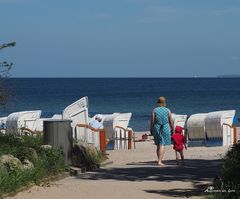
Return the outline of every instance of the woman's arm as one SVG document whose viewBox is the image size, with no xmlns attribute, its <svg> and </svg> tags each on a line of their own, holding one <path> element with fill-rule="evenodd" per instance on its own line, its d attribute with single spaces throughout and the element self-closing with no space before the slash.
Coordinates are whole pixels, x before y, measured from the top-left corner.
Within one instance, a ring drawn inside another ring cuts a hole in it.
<svg viewBox="0 0 240 199">
<path fill-rule="evenodd" d="M 171 130 L 172 134 L 174 130 L 173 118 L 172 120 L 172 114 L 170 110 L 169 111 L 169 118 L 168 116 L 169 123 Z"/>
</svg>

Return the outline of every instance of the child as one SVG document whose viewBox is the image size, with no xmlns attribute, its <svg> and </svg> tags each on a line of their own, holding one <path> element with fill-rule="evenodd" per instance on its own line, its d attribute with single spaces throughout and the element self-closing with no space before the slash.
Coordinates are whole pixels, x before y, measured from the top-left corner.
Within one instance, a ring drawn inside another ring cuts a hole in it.
<svg viewBox="0 0 240 199">
<path fill-rule="evenodd" d="M 173 142 L 173 146 L 174 144 L 173 149 L 174 149 L 176 154 L 176 160 L 178 165 L 179 163 L 179 154 L 180 154 L 183 166 L 184 164 L 184 160 L 183 147 L 184 149 L 184 146 L 187 151 L 186 141 L 186 137 L 182 135 L 182 132 L 183 128 L 179 126 L 176 126 L 175 131 L 172 136 Z"/>
</svg>

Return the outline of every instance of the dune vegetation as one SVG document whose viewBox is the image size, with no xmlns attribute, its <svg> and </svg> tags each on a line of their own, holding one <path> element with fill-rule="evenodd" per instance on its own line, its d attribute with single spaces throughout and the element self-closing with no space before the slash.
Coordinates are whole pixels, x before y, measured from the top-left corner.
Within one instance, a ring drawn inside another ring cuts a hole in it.
<svg viewBox="0 0 240 199">
<path fill-rule="evenodd" d="M 7 193 L 11 193 L 16 191 L 20 188 L 27 185 L 32 184 L 30 183 L 39 184 L 44 178 L 56 175 L 65 171 L 63 151 L 57 150 L 48 145 L 43 145 L 43 140 L 42 136 L 32 137 L 34 136 L 20 136 L 22 137 L 11 135 L 0 135 L 0 198 Z"/>
</svg>

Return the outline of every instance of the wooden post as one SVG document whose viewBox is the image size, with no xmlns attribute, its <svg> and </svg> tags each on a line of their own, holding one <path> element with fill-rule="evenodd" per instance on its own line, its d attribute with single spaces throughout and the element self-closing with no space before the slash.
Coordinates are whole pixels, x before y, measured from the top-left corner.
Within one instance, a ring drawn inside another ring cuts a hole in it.
<svg viewBox="0 0 240 199">
<path fill-rule="evenodd" d="M 106 156 L 106 147 L 107 149 L 106 140 L 106 135 L 104 130 L 100 130 L 99 132 L 100 140 L 100 149 L 103 153 L 105 161 L 107 157 Z"/>
<path fill-rule="evenodd" d="M 132 130 L 129 130 L 128 133 L 128 149 L 132 149 Z"/>
<path fill-rule="evenodd" d="M 233 144 L 237 144 L 237 128 L 235 126 L 233 129 L 234 134 L 233 143 Z"/>
</svg>

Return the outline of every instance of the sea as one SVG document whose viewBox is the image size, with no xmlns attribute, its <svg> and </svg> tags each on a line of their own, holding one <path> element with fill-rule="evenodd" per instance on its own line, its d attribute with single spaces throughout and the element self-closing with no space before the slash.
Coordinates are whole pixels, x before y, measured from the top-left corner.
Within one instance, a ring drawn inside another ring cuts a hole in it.
<svg viewBox="0 0 240 199">
<path fill-rule="evenodd" d="M 226 110 L 233 109 L 237 111 L 236 117 L 240 117 L 240 78 L 8 78 L 4 83 L 13 95 L 8 100 L 6 105 L 0 108 L 0 116 L 6 116 L 13 112 L 31 110 L 42 110 L 42 117 L 51 117 L 55 114 L 61 114 L 64 108 L 80 98 L 84 96 L 88 96 L 89 102 L 89 115 L 93 116 L 98 113 L 103 114 L 118 112 L 124 113 L 131 112 L 132 116 L 129 126 L 136 131 L 146 131 L 149 127 L 149 122 L 152 110 L 157 106 L 157 100 L 161 95 L 166 98 L 167 107 L 174 113 L 179 114 L 185 114 L 189 116 L 196 113 L 205 113 L 213 111 Z"/>
</svg>

